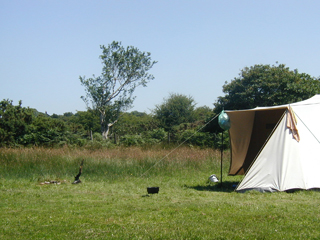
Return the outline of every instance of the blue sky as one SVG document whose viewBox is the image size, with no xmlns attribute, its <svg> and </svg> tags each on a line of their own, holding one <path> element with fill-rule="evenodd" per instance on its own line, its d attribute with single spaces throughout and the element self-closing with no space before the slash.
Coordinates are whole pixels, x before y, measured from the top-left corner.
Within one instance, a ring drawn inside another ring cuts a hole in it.
<svg viewBox="0 0 320 240">
<path fill-rule="evenodd" d="M 79 80 L 79 76 L 100 75 L 102 66 L 98 56 L 101 54 L 100 45 L 107 45 L 113 41 L 121 41 L 124 46 L 130 45 L 151 53 L 152 58 L 158 62 L 150 72 L 156 77 L 146 88 L 138 88 L 135 92 L 136 97 L 133 110 L 149 113 L 153 109 L 172 93 L 178 93 L 193 97 L 198 107 L 206 105 L 212 108 L 218 96 L 223 96 L 222 87 L 224 83 L 237 77 L 241 69 L 258 64 L 274 64 L 278 62 L 315 77 L 320 77 L 320 34 L 319 30 L 320 18 L 320 1 L 270 0 L 266 1 L 246 0 L 223 1 L 213 0 L 100 0 L 60 0 L 19 0 L 0 0 L 0 99 L 12 99 L 16 105 L 21 99 L 24 107 L 31 107 L 43 112 L 60 114 L 85 110 L 85 103 L 79 98 L 86 93 Z"/>
</svg>

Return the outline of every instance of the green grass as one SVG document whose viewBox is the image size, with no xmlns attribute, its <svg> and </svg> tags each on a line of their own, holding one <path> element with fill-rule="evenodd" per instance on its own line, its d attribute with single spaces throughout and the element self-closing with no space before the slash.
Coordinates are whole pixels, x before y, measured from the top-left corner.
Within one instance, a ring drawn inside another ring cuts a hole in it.
<svg viewBox="0 0 320 240">
<path fill-rule="evenodd" d="M 216 151 L 181 148 L 163 159 L 170 151 L 166 150 L 143 150 L 134 148 L 93 152 L 74 150 L 24 149 L 20 150 L 0 149 L 0 239 L 316 239 L 320 238 L 320 210 L 320 192 L 300 191 L 293 193 L 274 193 L 270 194 L 253 192 L 243 194 L 235 193 L 232 186 L 242 178 L 225 176 L 228 170 L 227 155 L 224 164 L 224 183 L 222 187 L 216 184 L 209 185 L 206 181 L 213 172 L 220 176 L 220 154 Z M 73 185 L 71 183 L 77 173 L 81 159 L 85 160 L 81 184 Z M 159 194 L 147 195 L 146 186 L 160 186 Z M 46 180 L 67 180 L 64 184 L 39 185 Z"/>
</svg>

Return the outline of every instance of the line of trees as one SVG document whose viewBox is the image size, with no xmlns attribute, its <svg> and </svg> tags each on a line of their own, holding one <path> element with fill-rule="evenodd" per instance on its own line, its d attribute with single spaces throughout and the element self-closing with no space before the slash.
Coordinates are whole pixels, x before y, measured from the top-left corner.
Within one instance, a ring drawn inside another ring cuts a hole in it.
<svg viewBox="0 0 320 240">
<path fill-rule="evenodd" d="M 155 110 L 149 114 L 135 111 L 131 112 L 123 112 L 117 123 L 110 128 L 109 134 L 106 140 L 101 133 L 100 118 L 100 112 L 96 110 L 79 111 L 75 114 L 68 112 L 62 115 L 41 113 L 35 109 L 23 107 L 21 100 L 17 106 L 14 106 L 12 101 L 7 99 L 0 102 L 0 146 L 7 146 L 11 147 L 24 146 L 34 146 L 57 147 L 65 145 L 92 148 L 112 147 L 116 145 L 129 146 L 147 146 L 177 144 L 184 142 L 189 145 L 204 147 L 220 147 L 219 138 L 215 132 L 197 131 L 203 127 L 212 115 L 212 110 L 208 107 L 202 107 L 196 108 L 195 103 L 193 98 L 180 94 L 172 94 L 161 104 L 156 106 Z"/>
<path fill-rule="evenodd" d="M 111 61 L 111 68 L 117 60 L 119 64 L 114 69 L 106 67 L 106 48 L 102 47 L 104 51 L 102 58 L 105 64 L 102 76 L 86 80 L 83 76 L 80 81 L 87 87 L 87 93 L 86 102 L 92 101 L 92 106 L 85 111 L 79 111 L 74 114 L 69 112 L 62 115 L 41 113 L 35 109 L 23 107 L 21 101 L 15 107 L 10 99 L 5 99 L 0 102 L 0 147 L 7 146 L 13 147 L 20 146 L 41 146 L 52 147 L 65 145 L 92 148 L 112 147 L 116 145 L 131 146 L 147 146 L 175 144 L 183 143 L 194 146 L 221 148 L 221 134 L 224 134 L 224 139 L 228 140 L 228 134 L 220 128 L 216 118 L 212 121 L 213 117 L 220 113 L 222 109 L 230 110 L 247 109 L 262 106 L 271 106 L 304 100 L 320 93 L 320 79 L 304 73 L 299 73 L 297 69 L 291 70 L 283 64 L 271 65 L 256 65 L 242 69 L 237 77 L 223 85 L 224 96 L 218 97 L 213 109 L 207 106 L 197 107 L 193 97 L 176 93 L 172 93 L 149 114 L 138 112 L 125 112 L 133 102 L 132 92 L 138 83 L 143 85 L 154 77 L 146 72 L 155 62 L 150 61 L 150 54 L 142 53 L 135 49 L 131 52 L 132 48 L 123 49 L 119 47 L 118 42 L 110 46 L 119 52 L 111 55 L 116 58 Z M 138 72 L 130 71 L 123 75 L 122 81 L 118 71 L 121 67 L 127 70 L 136 65 Z M 136 57 L 145 64 L 145 69 L 139 73 L 142 66 L 134 63 Z M 122 58 L 116 54 L 120 52 L 133 58 Z M 102 104 L 101 99 L 110 99 Z M 228 141 L 225 141 L 225 149 L 228 145 Z M 131 59 L 127 64 L 124 59 Z M 118 93 L 112 91 L 120 88 Z M 116 73 L 113 76 L 110 72 Z"/>
</svg>

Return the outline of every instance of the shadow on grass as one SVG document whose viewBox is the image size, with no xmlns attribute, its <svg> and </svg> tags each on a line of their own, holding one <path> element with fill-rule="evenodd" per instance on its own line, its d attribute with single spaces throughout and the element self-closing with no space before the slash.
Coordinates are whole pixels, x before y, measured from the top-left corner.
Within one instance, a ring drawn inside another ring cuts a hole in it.
<svg viewBox="0 0 320 240">
<path fill-rule="evenodd" d="M 200 185 L 192 186 L 184 185 L 184 187 L 197 190 L 200 191 L 207 191 L 224 192 L 233 192 L 237 186 L 239 182 L 231 181 L 233 182 L 227 181 L 226 182 L 213 184 Z"/>
</svg>

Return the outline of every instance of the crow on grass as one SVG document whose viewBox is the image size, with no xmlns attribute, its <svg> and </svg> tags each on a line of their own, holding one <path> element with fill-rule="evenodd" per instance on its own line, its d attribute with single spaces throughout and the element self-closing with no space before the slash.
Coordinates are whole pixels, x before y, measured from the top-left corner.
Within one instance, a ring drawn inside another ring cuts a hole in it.
<svg viewBox="0 0 320 240">
<path fill-rule="evenodd" d="M 82 160 L 79 170 L 79 173 L 75 176 L 75 180 L 74 180 L 73 184 L 76 184 L 81 183 L 80 177 L 82 172 L 82 168 L 83 166 L 84 160 Z"/>
</svg>

